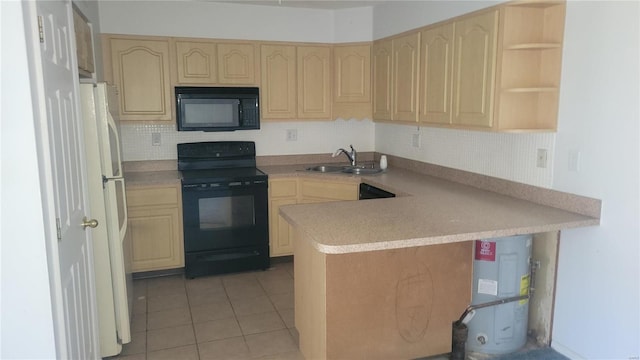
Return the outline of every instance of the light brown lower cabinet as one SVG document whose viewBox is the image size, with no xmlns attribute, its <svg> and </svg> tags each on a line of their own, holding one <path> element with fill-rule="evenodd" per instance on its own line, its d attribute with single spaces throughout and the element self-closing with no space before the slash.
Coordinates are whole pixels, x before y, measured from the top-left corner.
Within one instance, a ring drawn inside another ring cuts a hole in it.
<svg viewBox="0 0 640 360">
<path fill-rule="evenodd" d="M 303 203 L 318 203 L 334 201 L 358 200 L 358 193 L 359 183 L 351 181 L 339 181 L 318 179 L 290 178 L 271 179 L 269 181 L 270 253 L 270 257 L 293 255 L 294 245 L 291 227 L 286 220 L 279 215 L 280 206 Z"/>
<path fill-rule="evenodd" d="M 297 178 L 285 178 L 281 179 L 269 179 L 269 216 L 270 228 L 269 232 L 270 236 L 270 257 L 293 255 L 293 245 L 291 231 L 291 227 L 279 214 L 280 207 L 286 205 L 297 204 L 297 186 L 298 182 Z"/>
<path fill-rule="evenodd" d="M 130 243 L 132 247 L 132 272 L 163 270 L 184 267 L 183 235 L 180 185 L 160 186 L 138 187 L 127 189 L 128 213 L 128 226 L 127 235 L 130 239 Z"/>
<path fill-rule="evenodd" d="M 308 179 L 300 178 L 300 188 L 299 201 L 302 203 L 311 203 L 337 201 L 356 200 L 358 199 L 358 195 L 359 183 L 351 181 L 342 181 L 315 179 Z"/>
</svg>

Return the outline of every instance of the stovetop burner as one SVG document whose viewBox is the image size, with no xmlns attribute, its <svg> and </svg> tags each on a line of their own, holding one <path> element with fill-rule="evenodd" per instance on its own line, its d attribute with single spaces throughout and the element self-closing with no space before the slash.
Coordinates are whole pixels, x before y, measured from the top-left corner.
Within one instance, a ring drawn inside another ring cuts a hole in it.
<svg viewBox="0 0 640 360">
<path fill-rule="evenodd" d="M 256 168 L 255 151 L 255 143 L 246 141 L 221 141 L 219 142 L 207 142 L 178 144 L 178 168 L 181 172 L 183 184 L 229 181 L 247 181 L 262 180 L 266 181 L 267 175 Z"/>
</svg>

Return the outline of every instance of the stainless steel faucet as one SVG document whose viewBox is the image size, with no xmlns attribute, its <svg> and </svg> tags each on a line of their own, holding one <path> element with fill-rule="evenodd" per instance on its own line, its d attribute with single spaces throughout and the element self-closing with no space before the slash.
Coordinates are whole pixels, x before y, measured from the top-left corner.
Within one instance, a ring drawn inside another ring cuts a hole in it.
<svg viewBox="0 0 640 360">
<path fill-rule="evenodd" d="M 342 148 L 338 149 L 332 156 L 333 157 L 339 156 L 341 154 L 345 154 L 348 158 L 350 162 L 351 166 L 356 166 L 357 158 L 357 153 L 353 146 L 351 145 L 350 144 L 351 151 L 349 152 Z"/>
</svg>

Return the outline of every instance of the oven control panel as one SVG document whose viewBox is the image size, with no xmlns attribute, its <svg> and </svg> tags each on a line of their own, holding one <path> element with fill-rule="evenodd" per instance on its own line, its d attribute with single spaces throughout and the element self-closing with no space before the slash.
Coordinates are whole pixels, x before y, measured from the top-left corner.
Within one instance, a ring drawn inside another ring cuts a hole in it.
<svg viewBox="0 0 640 360">
<path fill-rule="evenodd" d="M 255 156 L 255 142 L 239 141 L 222 141 L 220 142 L 183 143 L 177 145 L 178 153 L 178 158 L 220 159 L 248 156 Z"/>
</svg>

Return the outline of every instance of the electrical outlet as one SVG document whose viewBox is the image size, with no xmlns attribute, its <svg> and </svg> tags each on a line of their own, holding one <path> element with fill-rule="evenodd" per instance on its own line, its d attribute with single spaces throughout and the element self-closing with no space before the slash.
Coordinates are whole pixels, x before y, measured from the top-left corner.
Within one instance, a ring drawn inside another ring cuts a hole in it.
<svg viewBox="0 0 640 360">
<path fill-rule="evenodd" d="M 161 134 L 159 133 L 152 133 L 152 146 L 160 146 L 161 144 Z"/>
<path fill-rule="evenodd" d="M 286 140 L 289 141 L 297 141 L 297 129 L 287 129 L 286 132 Z"/>
<path fill-rule="evenodd" d="M 416 133 L 412 135 L 412 146 L 418 148 L 420 147 L 420 133 Z"/>
<path fill-rule="evenodd" d="M 537 156 L 536 163 L 538 168 L 546 168 L 547 166 L 547 149 L 538 149 L 537 152 Z"/>
</svg>

